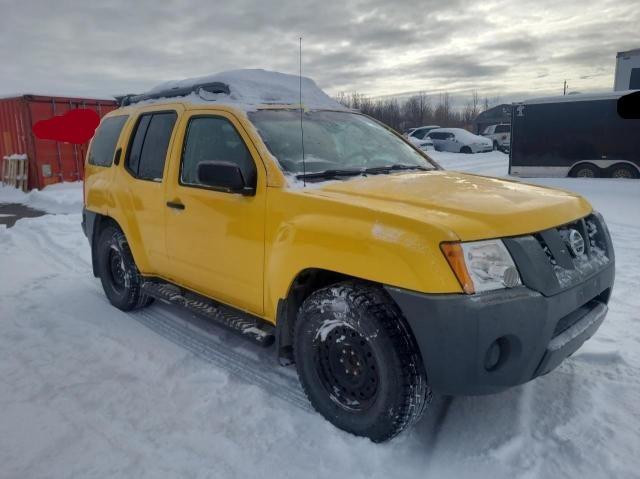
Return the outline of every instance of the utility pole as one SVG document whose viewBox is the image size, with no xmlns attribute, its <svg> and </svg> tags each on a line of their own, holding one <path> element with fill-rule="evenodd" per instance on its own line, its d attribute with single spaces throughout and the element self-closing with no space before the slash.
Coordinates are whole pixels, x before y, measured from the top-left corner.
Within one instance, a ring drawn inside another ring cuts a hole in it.
<svg viewBox="0 0 640 479">
<path fill-rule="evenodd" d="M 568 87 L 566 79 L 564 82 L 564 86 L 563 95 L 566 95 L 567 93 L 567 89 Z"/>
</svg>

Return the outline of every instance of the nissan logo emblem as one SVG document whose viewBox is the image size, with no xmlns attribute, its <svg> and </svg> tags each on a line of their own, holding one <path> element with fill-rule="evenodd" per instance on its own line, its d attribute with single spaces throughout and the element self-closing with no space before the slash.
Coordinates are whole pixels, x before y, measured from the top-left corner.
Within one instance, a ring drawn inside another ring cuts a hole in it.
<svg viewBox="0 0 640 479">
<path fill-rule="evenodd" d="M 580 256 L 584 254 L 585 250 L 585 242 L 583 237 L 580 232 L 574 229 L 570 229 L 569 233 L 566 241 L 570 249 L 574 256 Z"/>
</svg>

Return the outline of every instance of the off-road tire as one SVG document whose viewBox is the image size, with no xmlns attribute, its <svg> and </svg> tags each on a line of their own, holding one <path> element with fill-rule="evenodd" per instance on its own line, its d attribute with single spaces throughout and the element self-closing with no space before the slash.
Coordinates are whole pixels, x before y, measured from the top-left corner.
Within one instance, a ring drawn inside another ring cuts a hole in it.
<svg viewBox="0 0 640 479">
<path fill-rule="evenodd" d="M 313 293 L 304 301 L 299 310 L 294 333 L 294 355 L 297 371 L 304 390 L 314 408 L 335 426 L 355 435 L 368 437 L 376 443 L 389 440 L 420 419 L 431 395 L 423 365 L 416 343 L 398 307 L 381 287 L 350 281 L 323 288 Z M 362 362 L 351 360 L 350 367 L 358 363 L 358 371 L 348 378 L 341 369 L 344 363 L 337 361 L 337 357 L 352 357 L 355 347 Z M 342 376 L 348 381 L 365 378 L 364 385 L 355 396 L 340 385 L 337 378 Z M 375 391 L 365 389 L 370 382 L 375 385 Z"/>
<path fill-rule="evenodd" d="M 105 293 L 112 305 L 124 311 L 128 311 L 147 306 L 154 300 L 141 292 L 142 278 L 137 268 L 126 239 L 122 231 L 117 226 L 109 225 L 100 233 L 96 247 L 98 272 Z"/>
</svg>

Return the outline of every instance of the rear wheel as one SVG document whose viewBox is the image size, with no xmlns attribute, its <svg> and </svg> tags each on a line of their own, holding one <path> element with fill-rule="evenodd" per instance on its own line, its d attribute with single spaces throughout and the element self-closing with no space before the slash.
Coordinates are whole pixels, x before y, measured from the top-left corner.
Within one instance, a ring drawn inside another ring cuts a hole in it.
<svg viewBox="0 0 640 479">
<path fill-rule="evenodd" d="M 430 397 L 423 366 L 414 340 L 399 310 L 383 289 L 365 284 L 346 282 L 319 290 L 307 298 L 300 309 L 296 323 L 294 350 L 296 366 L 303 387 L 314 408 L 337 427 L 356 435 L 368 437 L 377 443 L 388 440 L 419 419 Z"/>
<path fill-rule="evenodd" d="M 501 150 L 499 143 L 495 140 L 493 142 L 493 149 L 494 151 L 499 150 Z"/>
<path fill-rule="evenodd" d="M 586 163 L 577 166 L 572 169 L 569 176 L 584 178 L 596 178 L 601 176 L 599 168 L 591 164 Z"/>
<path fill-rule="evenodd" d="M 109 224 L 100 234 L 96 248 L 98 272 L 104 291 L 111 304 L 120 309 L 126 311 L 147 306 L 153 301 L 141 292 L 142 278 L 137 268 L 125 237 L 121 230 L 115 226 Z"/>
<path fill-rule="evenodd" d="M 629 165 L 623 164 L 618 165 L 614 165 L 611 170 L 611 178 L 625 178 L 629 179 L 638 178 L 638 170 L 637 170 Z"/>
<path fill-rule="evenodd" d="M 460 151 L 462 153 L 469 154 L 473 153 L 472 152 L 471 148 L 467 146 L 463 146 Z"/>
</svg>

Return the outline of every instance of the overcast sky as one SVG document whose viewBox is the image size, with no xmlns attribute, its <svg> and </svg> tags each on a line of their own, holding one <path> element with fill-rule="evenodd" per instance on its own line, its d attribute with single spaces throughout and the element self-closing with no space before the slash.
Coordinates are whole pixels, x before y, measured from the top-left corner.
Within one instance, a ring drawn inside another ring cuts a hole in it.
<svg viewBox="0 0 640 479">
<path fill-rule="evenodd" d="M 373 96 L 424 90 L 431 93 L 446 91 L 460 95 L 475 88 L 484 96 L 500 96 L 504 99 L 561 93 L 564 79 L 568 79 L 570 91 L 612 90 L 616 51 L 640 48 L 640 8 L 637 0 L 573 0 L 505 1 L 427 0 L 396 2 L 385 0 L 354 1 L 254 0 L 205 0 L 189 1 L 143 0 L 59 1 L 0 0 L 0 94 L 22 92 L 64 93 L 78 95 L 108 95 L 143 91 L 164 80 L 201 75 L 234 68 L 263 68 L 296 73 L 298 66 L 298 36 L 303 35 L 303 70 L 330 94 L 358 91 Z"/>
</svg>

